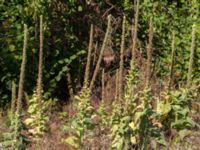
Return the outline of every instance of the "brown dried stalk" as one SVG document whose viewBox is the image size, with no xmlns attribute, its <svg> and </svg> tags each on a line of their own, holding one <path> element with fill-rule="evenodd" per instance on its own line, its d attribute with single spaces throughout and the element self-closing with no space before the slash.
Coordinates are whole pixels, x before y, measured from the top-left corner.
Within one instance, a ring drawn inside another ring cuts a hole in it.
<svg viewBox="0 0 200 150">
<path fill-rule="evenodd" d="M 146 73 L 146 87 L 149 87 L 150 84 L 151 74 L 152 58 L 153 46 L 153 20 L 151 16 L 149 24 L 149 38 L 147 50 L 147 66 L 146 70 L 147 68 Z"/>
<path fill-rule="evenodd" d="M 93 66 L 95 66 L 96 60 L 96 56 L 97 58 L 96 54 L 97 55 L 98 43 L 99 42 L 96 42 L 94 47 L 94 51 L 93 62 Z"/>
<path fill-rule="evenodd" d="M 103 68 L 102 73 L 102 101 L 105 101 L 105 70 Z"/>
<path fill-rule="evenodd" d="M 40 45 L 39 54 L 39 58 L 38 73 L 37 88 L 37 93 L 38 101 L 41 102 L 42 100 L 42 89 L 43 91 L 42 84 L 42 79 L 43 75 L 41 74 L 43 74 L 42 70 L 43 66 L 43 17 L 41 14 L 40 19 Z"/>
<path fill-rule="evenodd" d="M 196 32 L 196 24 L 193 24 L 192 29 L 192 39 L 190 52 L 190 56 L 189 65 L 187 79 L 187 87 L 189 88 L 191 84 L 192 73 L 193 67 L 194 56 L 195 46 L 195 42 L 196 36 L 195 38 Z"/>
<path fill-rule="evenodd" d="M 12 83 L 12 91 L 11 104 L 11 109 L 12 119 L 13 119 L 16 107 L 16 85 L 14 81 Z"/>
<path fill-rule="evenodd" d="M 90 33 L 89 48 L 88 49 L 87 62 L 85 71 L 84 86 L 87 87 L 88 86 L 88 82 L 89 78 L 90 68 L 91 56 L 93 44 L 93 35 L 94 29 L 93 24 L 91 24 Z"/>
<path fill-rule="evenodd" d="M 19 115 L 21 114 L 22 106 L 22 100 L 23 94 L 24 84 L 25 76 L 26 60 L 26 55 L 27 45 L 28 33 L 27 26 L 25 23 L 24 28 L 24 38 L 23 49 L 22 60 L 20 72 L 19 86 L 18 93 L 17 106 L 16 110 L 16 114 Z"/>
<path fill-rule="evenodd" d="M 72 101 L 74 97 L 74 92 L 73 91 L 72 84 L 71 75 L 69 71 L 67 74 L 67 83 L 69 84 L 67 84 L 69 92 L 70 101 Z"/>
<path fill-rule="evenodd" d="M 124 54 L 125 38 L 125 30 L 126 18 L 125 16 L 123 17 L 122 30 L 121 41 L 120 56 L 120 61 L 119 76 L 119 88 L 118 86 L 119 90 L 119 98 L 121 101 L 123 94 L 123 76 L 124 60 Z"/>
<path fill-rule="evenodd" d="M 170 77 L 169 81 L 168 90 L 170 90 L 173 82 L 174 74 L 174 70 L 175 56 L 175 34 L 173 31 L 172 36 L 172 43 L 171 47 L 172 45 L 171 59 L 170 73 Z"/>
<path fill-rule="evenodd" d="M 115 99 L 117 102 L 118 99 L 119 90 L 118 92 L 119 87 L 118 89 L 119 85 L 119 69 L 117 69 L 116 72 L 115 85 Z"/>
<path fill-rule="evenodd" d="M 91 91 L 94 85 L 94 83 L 96 79 L 100 66 L 102 59 L 104 51 L 107 45 L 109 36 L 111 31 L 111 15 L 109 15 L 108 18 L 108 23 L 106 33 L 104 39 L 103 44 L 101 48 L 99 57 L 96 65 L 92 79 L 90 85 L 90 89 Z"/>
<path fill-rule="evenodd" d="M 139 11 L 139 2 L 140 4 L 139 0 L 135 0 L 137 1 L 136 10 L 134 17 L 135 21 L 134 22 L 134 27 L 132 24 L 132 30 L 133 36 L 132 41 L 133 39 L 132 44 L 133 42 L 132 49 L 132 62 L 134 62 L 136 54 L 136 50 L 137 40 L 138 27 L 138 23 Z"/>
</svg>

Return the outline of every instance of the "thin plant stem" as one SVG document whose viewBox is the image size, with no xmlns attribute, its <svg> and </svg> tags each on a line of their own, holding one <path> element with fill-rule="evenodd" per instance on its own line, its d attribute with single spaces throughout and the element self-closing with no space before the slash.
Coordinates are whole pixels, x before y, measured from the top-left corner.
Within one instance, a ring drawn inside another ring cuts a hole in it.
<svg viewBox="0 0 200 150">
<path fill-rule="evenodd" d="M 24 37 L 23 48 L 22 61 L 20 70 L 20 74 L 19 85 L 18 94 L 16 110 L 15 115 L 15 119 L 14 126 L 15 124 L 14 131 L 14 137 L 12 145 L 12 148 L 15 149 L 16 143 L 19 139 L 18 139 L 19 137 L 20 131 L 21 133 L 20 128 L 21 117 L 22 109 L 22 100 L 24 88 L 25 73 L 26 65 L 26 55 L 27 55 L 26 53 L 27 49 L 28 33 L 27 25 L 25 23 L 24 25 Z"/>
<path fill-rule="evenodd" d="M 96 42 L 94 48 L 93 63 L 93 66 L 95 66 L 96 60 L 97 55 L 96 57 L 97 54 L 98 44 L 98 42 Z"/>
<path fill-rule="evenodd" d="M 16 85 L 14 81 L 12 83 L 12 93 L 11 106 L 11 111 L 12 119 L 11 117 L 12 121 L 14 118 L 16 106 Z"/>
<path fill-rule="evenodd" d="M 94 29 L 93 24 L 91 24 L 90 33 L 89 48 L 88 49 L 87 62 L 85 72 L 84 86 L 88 86 L 88 83 L 90 70 L 91 56 L 93 44 L 93 39 Z"/>
<path fill-rule="evenodd" d="M 124 61 L 124 55 L 125 39 L 125 30 L 126 18 L 125 16 L 123 17 L 122 30 L 121 41 L 120 56 L 120 61 L 119 76 L 119 88 L 118 86 L 119 90 L 119 97 L 120 101 L 122 100 L 123 92 L 123 77 Z"/>
<path fill-rule="evenodd" d="M 43 17 L 41 14 L 40 19 L 40 45 L 39 54 L 39 58 L 38 73 L 37 88 L 37 96 L 40 104 L 42 100 L 42 89 L 43 91 L 42 84 L 42 79 L 43 75 L 41 74 L 43 74 L 42 70 L 43 66 Z"/>
<path fill-rule="evenodd" d="M 96 65 L 92 79 L 90 83 L 90 89 L 91 91 L 94 85 L 94 83 L 96 79 L 97 75 L 99 71 L 100 66 L 102 59 L 104 51 L 107 45 L 109 36 L 111 31 L 111 15 L 108 16 L 108 21 L 106 33 L 104 39 L 103 44 L 101 48 L 99 57 Z"/>
<path fill-rule="evenodd" d="M 24 26 L 24 40 L 23 49 L 22 60 L 20 72 L 19 87 L 18 92 L 17 105 L 16 112 L 19 116 L 21 114 L 22 106 L 22 101 L 24 86 L 25 75 L 26 61 L 26 55 L 27 47 L 28 31 L 26 23 Z"/>
<path fill-rule="evenodd" d="M 105 101 L 105 70 L 103 68 L 102 73 L 102 101 Z"/>
<path fill-rule="evenodd" d="M 187 81 L 187 87 L 189 88 L 191 84 L 192 74 L 193 66 L 194 56 L 195 46 L 195 42 L 196 36 L 195 38 L 196 32 L 196 24 L 193 24 L 192 29 L 192 39 L 190 53 L 190 57 L 188 70 Z"/>
<path fill-rule="evenodd" d="M 153 47 L 153 20 L 151 16 L 149 24 L 149 37 L 148 41 L 147 54 L 147 61 L 146 76 L 146 87 L 148 88 L 150 86 L 151 74 L 152 59 Z"/>
<path fill-rule="evenodd" d="M 171 55 L 171 59 L 170 74 L 169 84 L 168 87 L 168 91 L 170 91 L 173 81 L 174 75 L 174 70 L 175 56 L 175 33 L 173 30 L 172 37 L 172 43 L 171 47 L 172 49 Z"/>
<path fill-rule="evenodd" d="M 116 74 L 115 77 L 116 75 L 115 80 L 115 101 L 119 100 L 118 99 L 118 95 L 119 91 L 118 92 L 119 87 L 118 89 L 119 85 L 119 69 L 116 70 Z"/>
<path fill-rule="evenodd" d="M 74 93 L 72 85 L 72 81 L 70 72 L 68 72 L 67 75 L 67 83 L 69 84 L 67 84 L 69 92 L 70 100 L 71 101 L 72 101 L 74 97 Z"/>
<path fill-rule="evenodd" d="M 139 6 L 140 0 L 135 0 L 137 1 L 136 4 L 136 11 L 134 15 L 134 27 L 132 24 L 132 31 L 133 35 L 132 42 L 133 43 L 132 48 L 132 61 L 134 62 L 136 54 L 137 39 L 138 28 L 138 24 L 139 12 Z"/>
</svg>

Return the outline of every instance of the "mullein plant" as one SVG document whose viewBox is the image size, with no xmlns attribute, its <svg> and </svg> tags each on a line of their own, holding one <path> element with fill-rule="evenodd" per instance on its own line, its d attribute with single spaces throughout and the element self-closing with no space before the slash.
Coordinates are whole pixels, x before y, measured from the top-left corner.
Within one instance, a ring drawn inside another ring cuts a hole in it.
<svg viewBox="0 0 200 150">
<path fill-rule="evenodd" d="M 27 112 L 28 112 L 28 116 L 24 121 L 24 122 L 28 129 L 29 139 L 31 139 L 32 142 L 39 142 L 42 138 L 44 134 L 47 129 L 47 125 L 46 124 L 49 119 L 49 117 L 44 113 L 48 110 L 49 106 L 54 104 L 52 100 L 44 101 L 43 101 L 39 103 L 38 100 L 39 100 L 38 95 L 36 91 L 35 90 L 32 96 L 30 100 L 29 98 L 29 104 Z"/>
<path fill-rule="evenodd" d="M 14 147 L 14 139 L 13 141 L 14 135 L 15 119 L 16 102 L 16 85 L 13 80 L 12 85 L 12 90 L 11 105 L 10 111 L 8 112 L 9 128 L 9 132 L 7 133 L 3 133 L 4 140 L 3 138 L 2 144 L 5 148 L 9 148 L 8 147 L 12 148 L 13 145 Z"/>
<path fill-rule="evenodd" d="M 112 139 L 112 143 L 111 148 L 114 149 L 128 149 L 129 144 L 128 135 L 129 130 L 128 123 L 130 119 L 130 117 L 125 115 L 125 110 L 124 103 L 123 86 L 122 88 L 123 82 L 123 75 L 124 57 L 124 52 L 125 34 L 125 28 L 126 20 L 125 16 L 123 17 L 122 28 L 121 44 L 120 55 L 120 67 L 116 74 L 116 97 L 115 95 L 117 102 L 116 100 L 113 104 L 113 107 L 110 125 L 111 125 L 111 133 L 110 135 Z"/>
<path fill-rule="evenodd" d="M 164 131 L 169 133 L 170 137 L 169 138 L 169 144 L 173 144 L 171 146 L 176 143 L 178 142 L 191 133 L 191 129 L 197 125 L 198 126 L 193 120 L 191 116 L 192 105 L 191 105 L 193 98 L 192 94 L 193 94 L 190 90 L 181 88 L 181 89 L 176 90 L 168 92 L 163 98 L 164 100 L 157 102 L 157 107 L 156 111 L 158 118 L 159 122 L 162 124 L 163 128 Z"/>
<path fill-rule="evenodd" d="M 102 73 L 102 78 L 101 82 L 102 88 L 102 93 L 101 91 L 102 95 L 101 102 L 97 110 L 96 112 L 95 110 L 95 114 L 91 117 L 95 119 L 94 120 L 99 117 L 100 118 L 100 122 L 96 122 L 96 124 L 98 124 L 100 129 L 102 130 L 106 128 L 104 127 L 108 127 L 109 123 L 109 119 L 108 114 L 106 110 L 105 94 L 105 71 L 103 68 Z"/>
<path fill-rule="evenodd" d="M 69 145 L 75 148 L 79 148 L 83 147 L 83 143 L 85 136 L 85 132 L 93 128 L 92 117 L 93 112 L 93 108 L 91 105 L 90 101 L 91 95 L 91 91 L 89 87 L 89 77 L 90 69 L 91 57 L 93 45 L 93 40 L 94 28 L 93 24 L 91 25 L 90 34 L 89 46 L 88 50 L 87 61 L 86 66 L 84 79 L 84 83 L 83 87 L 80 92 L 78 96 L 77 94 L 74 98 L 76 101 L 74 102 L 77 110 L 77 112 L 67 124 L 67 125 L 64 126 L 64 129 L 66 129 L 69 135 L 66 139 L 62 139 L 62 143 Z"/>
<path fill-rule="evenodd" d="M 20 71 L 20 75 L 18 93 L 18 97 L 16 98 L 15 96 L 16 88 L 14 84 L 13 83 L 12 92 L 12 97 L 11 116 L 11 122 L 10 131 L 4 135 L 4 140 L 2 143 L 3 147 L 8 149 L 12 149 L 21 150 L 25 149 L 26 145 L 27 139 L 22 133 L 22 132 L 25 128 L 23 123 L 22 120 L 22 102 L 24 87 L 25 74 L 26 62 L 27 40 L 28 42 L 28 32 L 27 25 L 24 25 L 24 37 L 23 50 L 21 67 Z"/>
<path fill-rule="evenodd" d="M 151 148 L 147 146 L 150 144 L 151 141 L 157 142 L 155 143 L 165 144 L 165 142 L 163 136 L 162 136 L 160 131 L 162 126 L 160 122 L 158 121 L 156 113 L 154 110 L 152 105 L 153 101 L 153 96 L 151 91 L 151 87 L 150 83 L 151 79 L 152 62 L 153 44 L 153 36 L 154 32 L 153 27 L 153 17 L 150 17 L 149 24 L 149 36 L 147 50 L 147 56 L 146 73 L 146 77 L 144 90 L 140 91 L 135 95 L 133 99 L 137 99 L 136 106 L 138 106 L 134 108 L 133 113 L 132 122 L 128 125 L 131 127 L 132 135 L 131 139 L 131 143 L 140 149 L 146 149 Z"/>
<path fill-rule="evenodd" d="M 190 57 L 188 70 L 187 81 L 187 87 L 178 89 L 176 90 L 170 90 L 172 85 L 173 77 L 173 70 L 174 72 L 173 66 L 175 62 L 175 36 L 173 32 L 172 49 L 172 60 L 170 72 L 170 79 L 168 91 L 169 92 L 165 93 L 164 100 L 159 100 L 157 103 L 157 112 L 159 121 L 161 122 L 164 127 L 164 130 L 169 130 L 170 136 L 169 142 L 172 146 L 181 140 L 189 134 L 190 134 L 190 129 L 191 129 L 197 125 L 198 126 L 193 120 L 191 116 L 192 104 L 192 100 L 194 99 L 193 94 L 194 96 L 195 91 L 191 91 L 191 87 L 192 69 L 194 56 L 195 44 L 196 24 L 193 24 L 192 29 L 192 37 L 190 53 Z"/>
<path fill-rule="evenodd" d="M 102 47 L 101 48 L 99 57 L 90 84 L 89 83 L 89 76 L 91 60 L 91 57 L 93 45 L 93 40 L 94 28 L 91 24 L 90 37 L 88 52 L 87 61 L 85 72 L 84 80 L 84 84 L 80 94 L 74 97 L 77 103 L 77 112 L 70 122 L 68 126 L 67 125 L 68 133 L 71 135 L 67 138 L 62 140 L 62 142 L 72 146 L 72 147 L 79 148 L 84 146 L 83 143 L 85 136 L 86 131 L 94 129 L 95 125 L 93 121 L 94 113 L 93 107 L 92 107 L 90 102 L 91 96 L 91 92 L 98 73 L 99 71 L 104 51 L 107 45 L 111 30 L 111 17 L 109 14 L 108 19 L 108 23 L 106 33 L 104 38 Z"/>
<path fill-rule="evenodd" d="M 126 18 L 125 16 L 123 17 L 122 28 L 121 40 L 120 55 L 120 66 L 118 70 L 117 68 L 116 75 L 116 85 L 115 96 L 115 100 L 113 103 L 113 107 L 111 119 L 110 124 L 111 128 L 111 132 L 110 137 L 111 135 L 112 141 L 111 148 L 114 149 L 127 149 L 128 147 L 128 134 L 129 130 L 128 123 L 130 118 L 128 116 L 124 115 L 125 108 L 122 106 L 124 103 L 123 86 L 122 88 L 123 82 L 123 74 L 124 60 L 124 56 L 125 30 Z"/>
<path fill-rule="evenodd" d="M 24 125 L 22 121 L 22 102 L 24 87 L 25 76 L 26 62 L 27 52 L 28 35 L 28 30 L 27 25 L 24 25 L 24 39 L 23 50 L 22 61 L 20 73 L 19 85 L 18 92 L 17 103 L 15 115 L 15 129 L 14 142 L 12 146 L 13 147 L 16 149 L 25 149 L 25 147 L 24 143 L 26 139 L 21 133 L 24 127 Z"/>
<path fill-rule="evenodd" d="M 138 23 L 139 7 L 139 0 L 138 0 L 136 4 L 136 8 L 135 19 L 136 17 L 133 39 L 132 58 L 130 66 L 131 67 L 127 80 L 126 91 L 125 95 L 126 105 L 126 112 L 132 117 L 129 121 L 130 133 L 131 133 L 130 138 L 130 142 L 133 147 L 141 149 L 147 149 L 151 147 L 147 147 L 151 141 L 151 140 L 164 144 L 163 139 L 160 134 L 155 135 L 154 132 L 161 133 L 159 132 L 161 125 L 156 118 L 156 114 L 153 109 L 152 104 L 153 97 L 151 93 L 150 83 L 151 77 L 152 56 L 153 44 L 153 20 L 152 16 L 150 19 L 149 26 L 149 38 L 147 50 L 147 55 L 146 76 L 145 85 L 144 90 L 137 92 L 133 89 L 136 89 L 138 76 L 136 66 L 135 58 L 137 38 Z"/>
<path fill-rule="evenodd" d="M 62 139 L 62 141 L 63 143 L 71 146 L 78 149 L 83 148 L 84 144 L 83 143 L 86 135 L 85 134 L 87 130 L 91 130 L 94 129 L 94 125 L 92 121 L 93 109 L 93 108 L 91 105 L 90 100 L 91 94 L 89 88 L 83 87 L 79 95 L 75 96 L 75 100 L 77 101 L 76 108 L 77 108 L 77 112 L 71 119 L 65 127 L 64 125 L 65 131 L 66 129 L 69 135 L 66 139 Z"/>
<path fill-rule="evenodd" d="M 125 102 L 124 111 L 123 110 L 124 121 L 126 124 L 127 132 L 125 135 L 127 136 L 126 140 L 126 144 L 127 144 L 129 148 L 132 147 L 140 149 L 146 149 L 151 148 L 147 146 L 153 141 L 160 144 L 165 144 L 165 142 L 162 133 L 160 132 L 161 130 L 162 125 L 158 120 L 156 112 L 153 109 L 151 104 L 153 99 L 153 97 L 150 89 L 146 88 L 142 91 L 137 92 L 136 90 L 138 83 L 139 75 L 135 65 L 133 63 L 130 69 L 126 79 L 125 94 L 124 98 Z"/>
<path fill-rule="evenodd" d="M 164 137 L 161 131 L 162 125 L 159 121 L 156 113 L 153 109 L 151 104 L 153 99 L 153 97 L 150 90 L 147 88 L 144 90 L 136 93 L 137 82 L 139 77 L 138 76 L 138 71 L 133 64 L 128 74 L 126 80 L 125 92 L 123 100 L 123 108 L 119 103 L 115 103 L 112 114 L 111 121 L 111 125 L 112 149 L 119 149 L 117 150 L 125 149 L 129 149 L 132 147 L 140 149 L 146 149 L 150 148 L 149 146 L 152 141 L 157 144 L 157 143 L 165 145 Z"/>
<path fill-rule="evenodd" d="M 148 52 L 148 60 L 149 64 L 147 70 L 149 75 L 146 79 L 146 86 L 144 90 L 138 92 L 135 90 L 137 86 L 138 76 L 138 72 L 136 68 L 135 55 L 135 51 L 137 35 L 137 27 L 135 30 L 133 38 L 134 42 L 132 50 L 132 58 L 130 62 L 130 69 L 126 78 L 125 95 L 124 93 L 122 104 L 120 105 L 115 104 L 113 110 L 111 122 L 112 129 L 111 127 L 112 147 L 114 149 L 129 149 L 132 147 L 140 149 L 147 149 L 151 147 L 147 147 L 151 141 L 155 141 L 157 143 L 165 144 L 162 136 L 159 131 L 161 130 L 161 123 L 158 121 L 157 116 L 151 105 L 153 98 L 150 88 L 150 80 L 151 60 L 151 54 L 153 34 L 152 20 L 151 18 L 150 25 L 150 32 Z M 137 1 L 137 9 L 139 8 L 139 1 Z M 136 10 L 136 15 L 138 15 L 138 10 Z"/>
<path fill-rule="evenodd" d="M 54 103 L 50 100 L 46 101 L 43 100 L 43 96 L 42 94 L 43 90 L 42 83 L 42 79 L 43 75 L 42 71 L 43 65 L 43 17 L 41 14 L 40 19 L 40 40 L 39 59 L 38 72 L 37 87 L 33 94 L 31 99 L 29 100 L 29 104 L 27 112 L 28 112 L 29 116 L 29 117 L 25 119 L 24 123 L 27 125 L 29 134 L 30 134 L 30 139 L 31 139 L 38 142 L 43 136 L 46 129 L 47 129 L 46 124 L 49 118 L 48 117 L 45 113 L 48 109 L 49 106 L 53 104 Z"/>
<path fill-rule="evenodd" d="M 136 106 L 137 105 L 136 100 L 133 94 L 132 93 L 134 88 L 136 87 L 137 83 L 136 83 L 138 75 L 137 70 L 132 66 L 133 67 L 129 70 L 129 74 L 127 76 L 126 81 L 125 92 L 123 100 L 123 108 L 122 105 L 119 103 L 115 102 L 114 105 L 112 114 L 111 119 L 111 126 L 112 126 L 111 130 L 112 144 L 112 148 L 115 149 L 129 149 L 131 145 L 131 135 L 130 133 L 131 129 L 129 125 L 131 123 L 132 113 L 133 110 Z"/>
</svg>

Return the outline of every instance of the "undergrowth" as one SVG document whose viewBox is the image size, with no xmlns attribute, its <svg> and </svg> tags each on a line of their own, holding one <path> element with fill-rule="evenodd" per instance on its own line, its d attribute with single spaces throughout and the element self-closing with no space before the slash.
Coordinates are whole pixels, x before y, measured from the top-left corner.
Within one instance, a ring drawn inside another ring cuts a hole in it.
<svg viewBox="0 0 200 150">
<path fill-rule="evenodd" d="M 63 143 L 71 145 L 72 147 L 79 148 L 83 146 L 83 144 L 85 137 L 86 130 L 90 130 L 94 129 L 95 126 L 93 122 L 92 123 L 93 108 L 90 103 L 90 96 L 91 94 L 89 88 L 85 87 L 84 87 L 78 96 L 75 97 L 75 98 L 77 102 L 75 107 L 77 110 L 77 112 L 73 117 L 64 127 L 64 128 L 67 132 L 69 136 L 65 139 L 62 140 Z"/>
<path fill-rule="evenodd" d="M 54 104 L 54 102 L 53 100 L 43 101 L 39 103 L 38 101 L 38 97 L 35 91 L 31 99 L 29 99 L 29 106 L 27 110 L 28 116 L 24 121 L 25 124 L 28 128 L 28 133 L 30 138 L 34 141 L 36 141 L 41 140 L 41 139 L 43 136 L 45 131 L 47 131 L 47 122 L 49 121 L 49 117 L 46 114 L 47 111 L 50 106 Z"/>
</svg>

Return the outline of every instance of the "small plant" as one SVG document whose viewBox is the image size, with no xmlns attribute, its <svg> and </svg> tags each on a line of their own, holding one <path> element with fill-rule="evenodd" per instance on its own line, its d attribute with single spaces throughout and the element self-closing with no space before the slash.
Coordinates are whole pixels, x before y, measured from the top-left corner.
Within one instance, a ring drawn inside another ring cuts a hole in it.
<svg viewBox="0 0 200 150">
<path fill-rule="evenodd" d="M 130 129 L 128 125 L 130 121 L 130 116 L 126 115 L 124 115 L 124 111 L 122 106 L 118 103 L 115 103 L 114 105 L 112 114 L 111 119 L 110 126 L 111 124 L 111 135 L 112 141 L 111 148 L 114 149 L 120 150 L 125 148 L 129 148 L 128 147 L 127 143 L 128 145 L 130 135 L 129 133 Z"/>
<path fill-rule="evenodd" d="M 21 133 L 22 130 L 25 130 L 25 126 L 24 125 L 21 121 L 22 116 L 15 116 L 15 117 L 12 121 L 12 123 L 9 128 L 9 132 L 3 133 L 3 141 L 1 143 L 3 147 L 4 148 L 9 149 L 24 150 L 26 149 L 26 145 L 29 141 L 26 136 Z M 18 130 L 16 130 L 16 123 L 18 126 Z"/>
<path fill-rule="evenodd" d="M 78 101 L 75 103 L 74 103 L 77 110 L 77 112 L 72 119 L 70 119 L 68 123 L 65 125 L 64 126 L 64 130 L 67 130 L 67 132 L 69 135 L 66 139 L 62 139 L 62 143 L 70 145 L 75 148 L 79 148 L 83 146 L 83 142 L 85 138 L 85 136 L 86 130 L 90 130 L 94 128 L 94 123 L 92 122 L 93 108 L 90 103 L 91 91 L 92 87 L 94 83 L 95 77 L 96 79 L 95 74 L 98 71 L 101 60 L 101 58 L 99 58 L 97 68 L 95 68 L 95 72 L 89 88 L 89 81 L 88 83 L 90 70 L 91 56 L 93 40 L 93 25 L 91 25 L 90 36 L 89 46 L 87 58 L 87 62 L 85 70 L 84 83 L 83 87 L 79 95 L 78 95 L 73 98 Z M 104 46 L 105 48 L 105 44 L 104 42 Z"/>
<path fill-rule="evenodd" d="M 111 130 L 111 135 L 113 139 L 112 144 L 112 148 L 115 149 L 128 149 L 132 147 L 138 148 L 141 149 L 147 149 L 150 142 L 164 144 L 163 138 L 161 132 L 160 133 L 162 124 L 157 120 L 157 116 L 151 105 L 152 98 L 151 91 L 148 89 L 144 89 L 144 90 L 137 93 L 133 91 L 136 87 L 137 82 L 137 72 L 135 68 L 134 64 L 131 64 L 131 68 L 127 77 L 127 84 L 125 90 L 125 105 L 120 105 L 115 104 L 113 111 L 111 122 L 112 129 Z"/>
<path fill-rule="evenodd" d="M 133 109 L 132 114 L 132 119 L 129 125 L 131 128 L 132 133 L 131 136 L 131 142 L 134 146 L 139 148 L 140 149 L 148 149 L 153 147 L 153 145 L 148 145 L 152 142 L 157 143 L 164 145 L 165 143 L 164 139 L 163 138 L 161 130 L 162 124 L 158 121 L 156 112 L 153 109 L 151 104 L 153 99 L 152 100 L 151 90 L 149 89 L 145 89 L 137 94 L 135 98 L 135 105 L 138 105 Z"/>
<path fill-rule="evenodd" d="M 131 121 L 131 116 L 132 112 L 129 112 L 128 109 L 130 110 L 136 107 L 135 103 L 132 102 L 131 99 L 132 98 L 131 93 L 133 92 L 133 88 L 135 84 L 136 74 L 134 73 L 136 73 L 133 66 L 132 66 L 127 77 L 127 82 L 125 89 L 125 100 L 127 101 L 121 101 L 124 102 L 125 106 L 124 108 L 119 102 L 114 102 L 114 104 L 111 119 L 111 130 L 112 144 L 112 148 L 115 149 L 119 149 L 128 148 L 130 144 L 130 129 L 129 124 Z"/>
<path fill-rule="evenodd" d="M 191 109 L 192 95 L 189 90 L 185 89 L 178 89 L 180 90 L 172 91 L 166 96 L 164 101 L 159 101 L 157 105 L 157 111 L 159 118 L 159 119 L 162 124 L 164 128 L 164 130 L 170 130 L 170 136 L 171 140 L 175 140 L 177 143 L 178 141 L 177 140 L 181 140 L 190 133 L 189 130 L 193 128 L 195 126 L 195 122 L 192 119 L 190 115 L 191 115 Z"/>
<path fill-rule="evenodd" d="M 91 130 L 94 129 L 95 126 L 93 122 L 92 123 L 93 108 L 90 103 L 90 92 L 89 88 L 84 87 L 80 93 L 80 95 L 79 96 L 75 96 L 76 101 L 77 99 L 77 104 L 76 109 L 77 107 L 77 112 L 75 115 L 65 127 L 65 130 L 67 130 L 69 137 L 65 139 L 62 140 L 63 143 L 71 145 L 72 147 L 79 148 L 83 146 L 83 142 L 85 138 L 85 134 L 87 130 Z"/>
<path fill-rule="evenodd" d="M 24 122 L 28 128 L 28 131 L 30 135 L 30 139 L 31 138 L 36 141 L 40 140 L 44 133 L 47 129 L 46 123 L 49 119 L 49 118 L 45 113 L 48 109 L 50 105 L 53 105 L 53 101 L 52 100 L 44 101 L 40 102 L 42 103 L 38 103 L 38 97 L 36 93 L 35 91 L 32 97 L 29 101 L 29 106 L 27 111 L 29 115 L 29 117 L 24 120 Z"/>
<path fill-rule="evenodd" d="M 8 119 L 7 124 L 9 127 L 9 131 L 5 133 L 1 134 L 3 135 L 3 140 L 1 141 L 2 147 L 2 148 L 11 149 L 9 148 L 14 149 L 14 148 L 18 149 L 25 149 L 25 145 L 24 142 L 28 142 L 28 139 L 23 135 L 22 135 L 20 131 L 24 130 L 25 128 L 24 124 L 19 119 L 23 117 L 20 117 L 15 114 L 16 104 L 16 86 L 14 82 L 12 84 L 12 93 L 11 108 L 8 112 Z M 16 124 L 18 124 L 19 129 L 16 132 Z M 17 137 L 19 140 L 16 141 Z"/>
<path fill-rule="evenodd" d="M 101 102 L 100 106 L 99 107 L 95 113 L 96 113 L 96 114 L 92 116 L 94 118 L 96 115 L 100 117 L 101 121 L 100 119 L 101 122 L 99 123 L 100 127 L 103 127 L 101 128 L 106 127 L 109 125 L 109 121 L 108 112 L 106 110 L 106 106 L 104 102 Z"/>
</svg>

